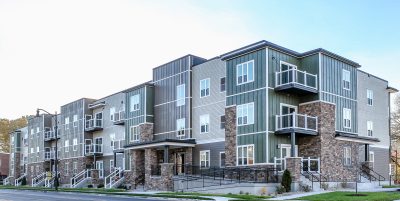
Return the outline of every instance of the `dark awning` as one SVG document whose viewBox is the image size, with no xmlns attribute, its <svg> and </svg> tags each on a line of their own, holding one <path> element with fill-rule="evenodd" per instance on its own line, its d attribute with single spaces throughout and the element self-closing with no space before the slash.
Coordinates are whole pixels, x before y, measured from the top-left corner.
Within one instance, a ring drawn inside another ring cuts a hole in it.
<svg viewBox="0 0 400 201">
<path fill-rule="evenodd" d="M 170 148 L 179 147 L 195 147 L 196 141 L 195 143 L 195 139 L 187 139 L 183 140 L 175 139 L 161 139 L 163 140 L 158 140 L 146 142 L 143 142 L 131 144 L 124 146 L 125 149 L 136 149 L 155 148 L 161 148 L 166 146 L 170 146 Z"/>
<path fill-rule="evenodd" d="M 378 142 L 380 142 L 381 141 L 377 138 L 368 137 L 364 136 L 360 136 L 356 134 L 347 133 L 343 132 L 336 132 L 335 138 L 339 140 L 347 141 L 351 141 L 366 144 L 374 144 Z"/>
</svg>

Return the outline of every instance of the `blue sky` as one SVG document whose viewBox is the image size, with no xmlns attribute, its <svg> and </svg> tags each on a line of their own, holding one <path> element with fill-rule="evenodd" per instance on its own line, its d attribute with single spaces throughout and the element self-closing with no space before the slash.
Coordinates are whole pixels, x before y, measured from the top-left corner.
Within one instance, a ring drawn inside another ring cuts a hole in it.
<svg viewBox="0 0 400 201">
<path fill-rule="evenodd" d="M 225 0 L 173 0 L 169 1 L 161 0 L 148 1 L 130 0 L 51 0 L 14 0 L 0 0 L 0 62 L 2 95 L 14 98 L 0 99 L 0 117 L 13 118 L 28 114 L 33 114 L 38 107 L 52 111 L 59 110 L 60 106 L 83 97 L 100 98 L 151 79 L 152 68 L 181 56 L 191 53 L 207 59 L 261 40 L 266 40 L 296 51 L 302 52 L 321 47 L 357 62 L 361 64 L 363 70 L 388 80 L 393 87 L 400 88 L 398 58 L 400 58 L 400 1 L 353 1 L 279 0 L 275 1 Z"/>
</svg>

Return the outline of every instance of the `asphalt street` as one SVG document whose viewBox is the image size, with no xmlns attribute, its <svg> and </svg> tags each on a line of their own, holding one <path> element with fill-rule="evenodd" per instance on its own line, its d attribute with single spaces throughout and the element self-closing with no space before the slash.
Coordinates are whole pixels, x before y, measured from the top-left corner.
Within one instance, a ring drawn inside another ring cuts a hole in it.
<svg viewBox="0 0 400 201">
<path fill-rule="evenodd" d="M 160 199 L 151 199 L 135 197 L 105 195 L 90 194 L 78 193 L 53 192 L 30 191 L 22 190 L 24 191 L 18 190 L 0 190 L 0 201 L 129 201 L 160 201 Z"/>
</svg>

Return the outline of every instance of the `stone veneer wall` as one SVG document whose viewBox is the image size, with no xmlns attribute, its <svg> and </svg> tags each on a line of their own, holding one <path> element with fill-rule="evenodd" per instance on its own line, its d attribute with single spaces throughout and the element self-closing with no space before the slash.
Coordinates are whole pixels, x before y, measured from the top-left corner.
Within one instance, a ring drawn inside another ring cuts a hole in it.
<svg viewBox="0 0 400 201">
<path fill-rule="evenodd" d="M 30 185 L 32 184 L 32 179 L 45 171 L 45 164 L 44 162 L 41 162 L 37 163 L 31 163 L 27 165 L 27 184 Z M 34 169 L 33 173 L 32 175 L 31 169 L 32 165 Z M 37 173 L 37 167 L 39 167 L 39 171 Z"/>
<path fill-rule="evenodd" d="M 140 142 L 147 142 L 152 141 L 154 136 L 153 133 L 153 124 L 151 123 L 144 123 L 139 125 L 140 138 Z"/>
<path fill-rule="evenodd" d="M 126 172 L 125 175 L 125 183 L 128 184 L 132 185 L 132 188 L 136 188 L 139 184 L 144 184 L 145 178 L 145 151 L 141 150 L 130 150 L 130 154 L 128 155 L 131 157 L 131 161 L 132 167 L 131 165 L 131 170 Z"/>
<path fill-rule="evenodd" d="M 15 179 L 19 178 L 22 174 L 23 170 L 22 171 L 20 161 L 21 157 L 21 154 L 19 153 L 14 153 L 14 177 Z"/>
<path fill-rule="evenodd" d="M 148 148 L 146 149 L 145 150 L 145 188 L 148 190 L 153 190 L 157 189 L 157 185 L 159 185 L 158 180 L 157 181 L 153 181 L 154 179 L 151 175 L 151 171 L 153 166 L 157 165 L 157 151 L 156 149 Z"/>
<path fill-rule="evenodd" d="M 314 102 L 300 105 L 299 109 L 299 113 L 318 117 L 318 136 L 312 136 L 298 137 L 299 155 L 303 157 L 319 157 L 321 161 L 321 173 L 332 181 L 341 181 L 346 180 L 353 181 L 357 178 L 359 144 L 355 142 L 343 141 L 335 139 L 335 105 L 333 104 L 319 101 L 321 102 Z M 344 147 L 351 147 L 352 161 L 351 166 L 344 166 L 343 161 Z"/>
<path fill-rule="evenodd" d="M 232 166 L 236 166 L 236 131 L 236 106 L 230 106 L 232 107 L 227 107 L 225 110 L 225 158 L 225 163 L 226 167 Z"/>
<path fill-rule="evenodd" d="M 76 162 L 77 162 L 77 173 L 78 173 L 88 168 L 86 167 L 89 166 L 94 166 L 93 163 L 93 158 L 91 157 L 78 157 L 80 158 L 64 159 L 60 160 L 58 164 L 58 170 L 60 173 L 60 181 L 59 179 L 60 184 L 70 184 L 70 179 L 74 176 L 73 171 L 73 163 Z M 68 163 L 68 175 L 65 174 L 65 163 Z"/>
</svg>

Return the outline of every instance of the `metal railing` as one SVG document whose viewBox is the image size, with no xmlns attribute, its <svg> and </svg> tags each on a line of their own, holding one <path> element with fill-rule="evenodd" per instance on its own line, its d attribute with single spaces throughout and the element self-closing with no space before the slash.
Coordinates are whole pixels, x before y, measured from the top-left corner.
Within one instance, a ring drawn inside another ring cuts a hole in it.
<svg viewBox="0 0 400 201">
<path fill-rule="evenodd" d="M 125 120 L 125 111 L 124 110 L 114 113 L 114 122 L 122 121 Z"/>
<path fill-rule="evenodd" d="M 286 168 L 286 158 L 280 158 L 274 157 L 274 169 L 275 169 L 279 172 L 283 172 Z"/>
<path fill-rule="evenodd" d="M 76 187 L 87 179 L 90 178 L 91 178 L 91 171 L 90 169 L 86 169 L 82 171 L 70 179 L 71 184 L 71 188 L 75 188 Z"/>
<path fill-rule="evenodd" d="M 277 131 L 285 129 L 291 129 L 295 128 L 307 130 L 316 131 L 318 130 L 318 117 L 310 116 L 305 114 L 291 113 L 292 114 L 276 115 L 276 117 L 275 126 Z"/>
<path fill-rule="evenodd" d="M 312 162 L 315 162 L 315 159 L 311 159 L 309 156 L 308 160 L 302 160 L 301 167 L 301 175 L 302 175 L 311 182 L 311 186 L 313 190 L 314 184 L 314 183 L 318 182 L 319 183 L 319 187 L 322 188 L 322 184 L 326 182 L 329 182 L 329 178 L 323 175 L 318 171 L 311 171 L 313 170 L 320 169 L 319 166 L 319 157 L 318 160 L 318 167 L 310 167 L 309 164 L 313 165 Z M 315 163 L 314 165 L 316 165 Z"/>
<path fill-rule="evenodd" d="M 23 179 L 26 179 L 26 174 L 24 173 L 23 175 L 18 178 L 13 182 L 15 182 L 15 186 L 21 186 L 22 184 Z"/>
<path fill-rule="evenodd" d="M 104 186 L 106 189 L 110 189 L 117 186 L 114 185 L 118 185 L 123 178 L 124 180 L 124 170 L 121 168 L 116 168 L 110 175 L 106 176 L 104 180 L 105 184 Z"/>
<path fill-rule="evenodd" d="M 116 150 L 123 149 L 125 144 L 125 140 L 115 140 L 117 141 L 113 141 L 113 150 Z"/>
<path fill-rule="evenodd" d="M 93 119 L 86 119 L 85 124 L 85 129 L 88 130 L 98 128 L 103 128 L 103 119 L 99 119 L 95 118 Z"/>
<path fill-rule="evenodd" d="M 56 174 L 55 170 L 54 172 L 52 172 L 50 176 L 48 175 L 46 175 L 45 183 L 45 187 L 51 188 L 52 187 L 53 187 L 56 175 Z M 61 174 L 62 173 L 58 172 L 58 178 L 60 178 Z M 48 174 L 47 172 L 46 174 Z"/>
<path fill-rule="evenodd" d="M 308 87 L 315 89 L 317 89 L 317 82 L 318 80 L 317 75 L 308 73 L 306 71 L 302 71 L 295 69 L 291 69 L 283 71 L 277 72 L 276 73 L 275 86 L 277 87 L 282 86 L 288 84 L 293 84 L 293 83 Z"/>
<path fill-rule="evenodd" d="M 44 139 L 46 140 L 55 139 L 55 132 L 52 130 L 48 130 L 50 131 L 45 131 L 44 134 Z"/>
<path fill-rule="evenodd" d="M 46 173 L 44 172 L 38 175 L 32 179 L 32 186 L 35 187 L 42 185 L 46 177 Z"/>
<path fill-rule="evenodd" d="M 85 154 L 99 154 L 103 153 L 103 144 L 89 144 L 85 145 Z"/>
<path fill-rule="evenodd" d="M 11 177 L 10 176 L 3 179 L 3 185 L 11 185 L 11 180 L 10 182 Z"/>
<path fill-rule="evenodd" d="M 378 181 L 379 184 L 379 186 L 381 181 L 385 181 L 385 177 L 384 177 L 370 168 L 364 164 L 362 164 L 360 168 L 361 171 L 360 176 L 364 176 L 363 177 L 368 179 L 370 182 L 373 181 Z"/>
</svg>

